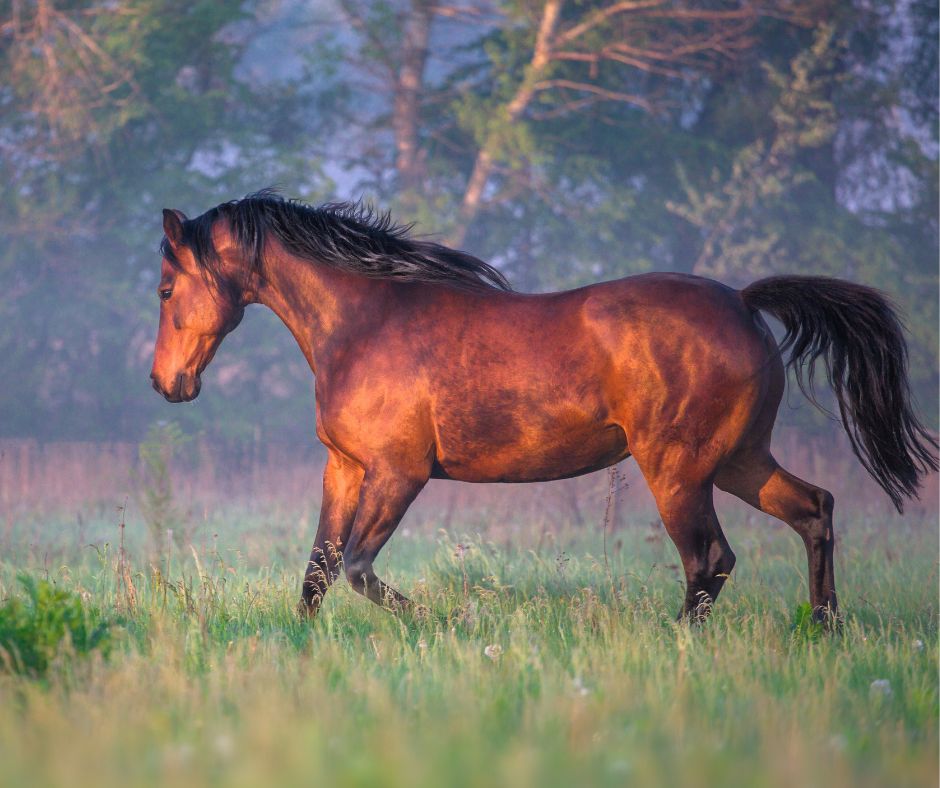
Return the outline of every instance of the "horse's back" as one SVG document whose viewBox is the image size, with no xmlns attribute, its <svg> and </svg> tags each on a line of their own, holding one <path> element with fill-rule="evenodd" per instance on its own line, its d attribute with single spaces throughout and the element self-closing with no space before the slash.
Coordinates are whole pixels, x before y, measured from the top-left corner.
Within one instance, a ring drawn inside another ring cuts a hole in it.
<svg viewBox="0 0 940 788">
<path fill-rule="evenodd" d="M 673 274 L 651 274 L 622 279 L 566 292 L 532 296 L 501 294 L 493 299 L 478 297 L 472 309 L 459 318 L 453 344 L 440 346 L 432 370 L 431 420 L 434 426 L 439 475 L 472 480 L 531 480 L 573 475 L 614 463 L 648 442 L 677 437 L 683 441 L 706 441 L 709 429 L 722 444 L 735 444 L 743 427 L 755 419 L 768 386 L 767 361 L 770 338 L 760 319 L 743 305 L 737 291 L 710 280 Z M 442 312 L 437 326 L 449 316 Z"/>
</svg>

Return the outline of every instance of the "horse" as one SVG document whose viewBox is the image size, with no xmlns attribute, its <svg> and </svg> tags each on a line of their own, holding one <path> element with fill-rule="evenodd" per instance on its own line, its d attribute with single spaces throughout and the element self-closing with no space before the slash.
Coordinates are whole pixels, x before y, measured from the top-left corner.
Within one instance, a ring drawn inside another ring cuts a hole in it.
<svg viewBox="0 0 940 788">
<path fill-rule="evenodd" d="M 924 474 L 937 470 L 937 441 L 919 420 L 912 405 L 903 328 L 891 302 L 875 288 L 818 276 L 774 276 L 737 290 L 704 277 L 654 272 L 550 294 L 515 293 L 498 269 L 462 251 L 436 244 L 360 204 L 334 203 L 313 207 L 267 190 L 222 204 L 191 220 L 178 210 L 164 210 L 159 323 L 151 375 L 153 387 L 172 403 L 192 400 L 200 393 L 201 374 L 250 304 L 266 305 L 287 325 L 315 376 L 316 434 L 327 450 L 318 528 L 302 585 L 299 611 L 312 618 L 341 569 L 354 589 L 377 604 L 401 611 L 410 601 L 375 575 L 375 559 L 428 479 L 523 483 L 575 477 L 633 457 L 651 490 L 664 525 L 681 558 L 687 587 L 679 618 L 704 619 L 737 561 L 714 511 L 715 486 L 789 525 L 805 542 L 812 615 L 825 623 L 838 615 L 834 570 L 833 495 L 781 468 L 771 452 L 771 435 L 790 366 L 802 390 L 812 397 L 813 365 L 822 361 L 854 453 L 901 513 L 905 498 L 915 498 Z M 761 312 L 777 317 L 786 332 L 779 345 Z"/>
</svg>

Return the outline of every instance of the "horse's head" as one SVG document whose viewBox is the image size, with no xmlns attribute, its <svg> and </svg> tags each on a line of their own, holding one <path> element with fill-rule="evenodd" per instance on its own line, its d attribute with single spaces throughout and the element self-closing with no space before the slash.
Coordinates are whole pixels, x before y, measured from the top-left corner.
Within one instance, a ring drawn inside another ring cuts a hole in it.
<svg viewBox="0 0 940 788">
<path fill-rule="evenodd" d="M 164 230 L 166 238 L 158 294 L 160 301 L 160 316 L 151 375 L 154 389 L 171 402 L 191 401 L 200 393 L 200 375 L 212 359 L 224 336 L 236 327 L 242 318 L 244 307 L 240 295 L 231 278 L 225 276 L 226 250 L 220 247 L 216 253 L 219 265 L 208 270 L 204 260 L 199 260 L 192 245 L 186 242 L 186 218 L 180 211 L 164 210 Z"/>
</svg>

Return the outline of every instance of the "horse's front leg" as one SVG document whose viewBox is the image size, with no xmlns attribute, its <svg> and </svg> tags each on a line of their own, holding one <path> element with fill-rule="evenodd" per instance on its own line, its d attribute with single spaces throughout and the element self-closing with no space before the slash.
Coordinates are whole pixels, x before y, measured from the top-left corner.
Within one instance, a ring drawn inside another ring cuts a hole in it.
<svg viewBox="0 0 940 788">
<path fill-rule="evenodd" d="M 429 469 L 412 469 L 379 467 L 367 469 L 360 490 L 359 503 L 351 533 L 343 555 L 343 561 L 346 577 L 354 589 L 380 606 L 401 609 L 410 606 L 410 600 L 379 579 L 374 572 L 374 562 L 379 552 L 397 527 L 406 510 L 427 482 Z"/>
<path fill-rule="evenodd" d="M 363 475 L 362 469 L 334 451 L 330 451 L 323 478 L 323 494 L 317 533 L 305 573 L 298 610 L 302 616 L 311 617 L 315 616 L 329 587 L 338 575 L 341 557 L 349 537 L 356 514 Z"/>
</svg>

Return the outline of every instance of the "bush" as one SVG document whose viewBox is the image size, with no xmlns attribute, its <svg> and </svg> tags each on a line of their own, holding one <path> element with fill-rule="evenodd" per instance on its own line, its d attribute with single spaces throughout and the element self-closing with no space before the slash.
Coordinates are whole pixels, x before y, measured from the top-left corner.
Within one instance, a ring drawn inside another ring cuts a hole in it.
<svg viewBox="0 0 940 788">
<path fill-rule="evenodd" d="M 78 594 L 57 588 L 53 583 L 21 574 L 19 580 L 25 592 L 25 597 L 12 597 L 0 605 L 0 669 L 39 677 L 46 673 L 51 662 L 62 648 L 70 648 L 75 655 L 85 655 L 97 649 L 106 655 L 111 643 L 111 624 L 104 620 L 97 608 L 86 607 Z"/>
</svg>

